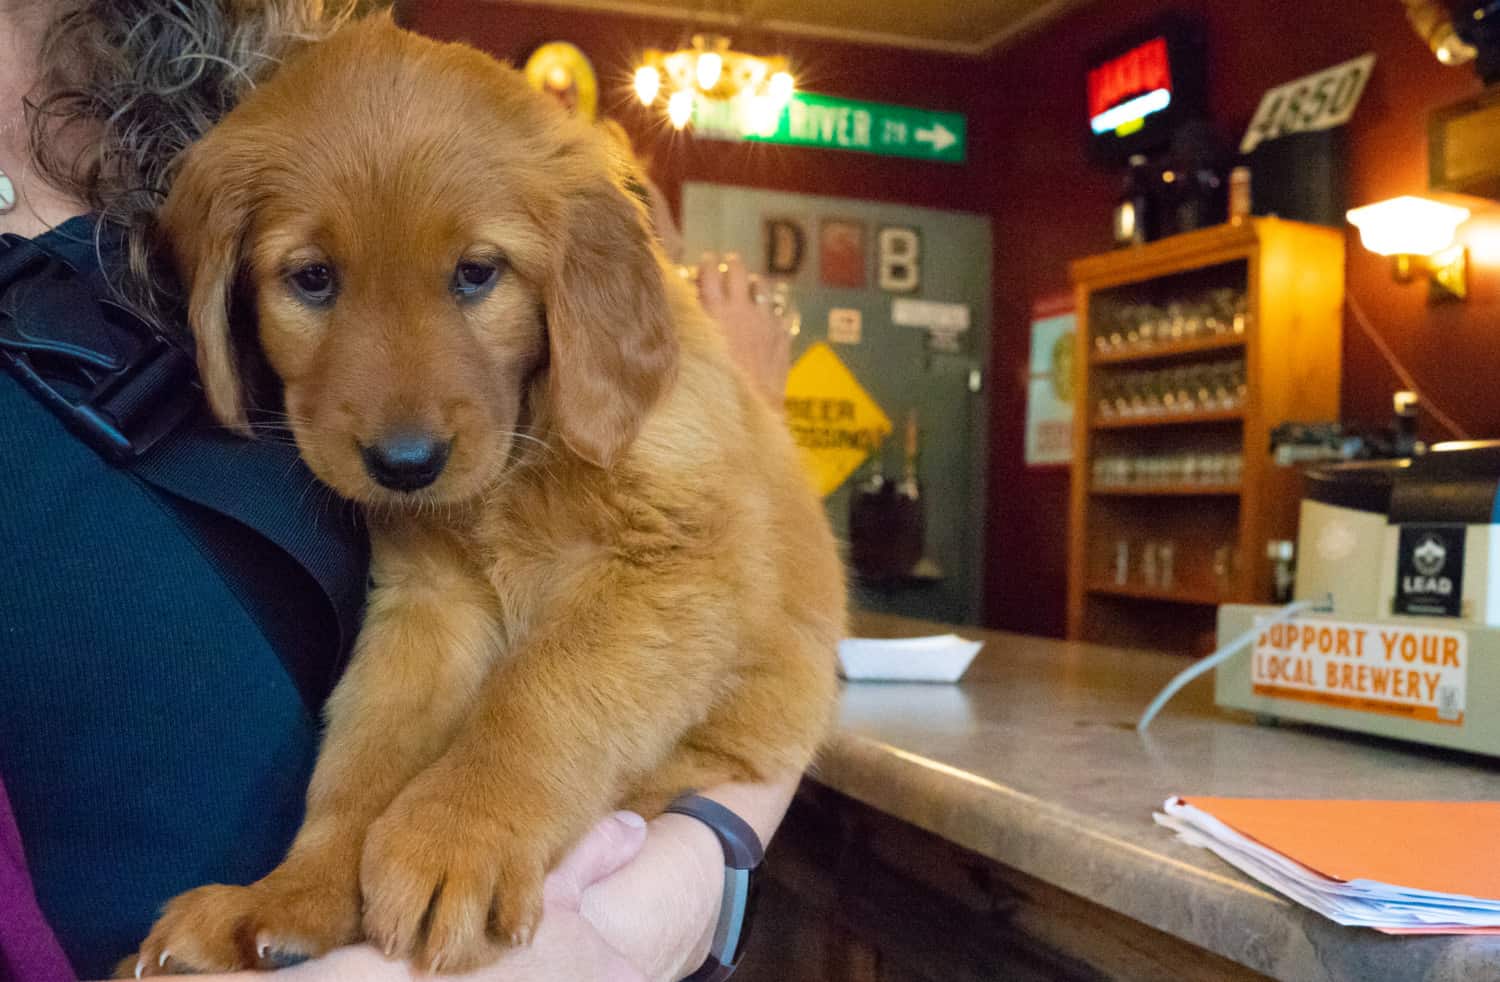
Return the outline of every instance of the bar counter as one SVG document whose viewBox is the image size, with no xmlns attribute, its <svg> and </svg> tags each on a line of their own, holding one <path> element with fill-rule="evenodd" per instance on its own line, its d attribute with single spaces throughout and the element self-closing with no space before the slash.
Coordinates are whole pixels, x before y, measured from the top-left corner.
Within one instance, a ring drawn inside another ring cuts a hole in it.
<svg viewBox="0 0 1500 982">
<path fill-rule="evenodd" d="M 1500 978 L 1500 937 L 1393 938 L 1370 930 L 1342 928 L 1258 885 L 1208 852 L 1184 845 L 1152 822 L 1152 813 L 1170 795 L 1478 800 L 1500 798 L 1500 762 L 1302 726 L 1268 726 L 1213 706 L 1211 679 L 1197 680 L 1168 705 L 1145 739 L 1133 730 L 1135 719 L 1157 690 L 1188 662 L 1182 657 L 957 628 L 987 644 L 958 686 L 875 683 L 846 684 L 839 727 L 813 773 L 813 784 L 1046 885 L 1240 967 L 1276 979 L 1456 982 Z M 947 626 L 876 615 L 860 615 L 854 627 L 862 636 L 891 637 L 946 633 Z M 1476 850 L 1500 848 L 1500 829 L 1494 843 L 1475 844 Z M 1095 973 L 1113 977 L 1133 974 L 1123 969 Z"/>
</svg>

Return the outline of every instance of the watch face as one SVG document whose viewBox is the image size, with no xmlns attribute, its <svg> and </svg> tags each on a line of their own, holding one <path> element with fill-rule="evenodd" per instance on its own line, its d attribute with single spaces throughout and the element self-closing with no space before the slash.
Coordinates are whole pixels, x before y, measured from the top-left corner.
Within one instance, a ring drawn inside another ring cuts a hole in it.
<svg viewBox="0 0 1500 982">
<path fill-rule="evenodd" d="M 747 940 L 750 936 L 758 904 L 760 892 L 760 874 L 758 870 L 745 871 L 748 880 L 744 902 L 744 910 L 740 920 L 740 930 L 732 942 L 732 949 L 725 952 L 722 963 L 732 968 L 738 964 L 743 954 Z"/>
</svg>

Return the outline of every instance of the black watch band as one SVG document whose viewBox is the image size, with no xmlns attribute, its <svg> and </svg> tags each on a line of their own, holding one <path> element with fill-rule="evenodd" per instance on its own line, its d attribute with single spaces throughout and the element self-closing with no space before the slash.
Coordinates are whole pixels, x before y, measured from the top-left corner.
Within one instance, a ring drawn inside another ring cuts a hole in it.
<svg viewBox="0 0 1500 982">
<path fill-rule="evenodd" d="M 682 982 L 721 982 L 730 976 L 739 962 L 749 930 L 749 922 L 753 912 L 757 878 L 754 872 L 763 859 L 763 848 L 753 828 L 731 810 L 712 800 L 692 794 L 679 797 L 667 806 L 665 811 L 693 817 L 706 824 L 719 840 L 725 859 L 725 879 L 723 896 L 710 950 L 703 965 Z"/>
</svg>

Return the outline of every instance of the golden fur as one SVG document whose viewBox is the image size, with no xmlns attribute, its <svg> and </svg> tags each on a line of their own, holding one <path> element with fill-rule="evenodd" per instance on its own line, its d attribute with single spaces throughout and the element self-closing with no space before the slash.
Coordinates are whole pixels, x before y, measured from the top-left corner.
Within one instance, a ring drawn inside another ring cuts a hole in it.
<svg viewBox="0 0 1500 982">
<path fill-rule="evenodd" d="M 681 791 L 785 775 L 807 765 L 829 722 L 836 687 L 833 650 L 844 629 L 844 584 L 833 538 L 782 424 L 730 364 L 721 338 L 683 282 L 667 272 L 607 142 L 528 89 L 519 75 L 473 49 L 425 40 L 378 18 L 349 27 L 292 60 L 191 151 L 161 218 L 189 297 L 204 390 L 222 421 L 248 432 L 254 413 L 243 377 L 250 349 L 261 351 L 283 388 L 287 423 L 315 473 L 370 514 L 373 591 L 352 664 L 333 695 L 304 823 L 283 865 L 250 887 L 207 886 L 171 901 L 139 953 L 145 972 L 260 968 L 287 954 L 314 955 L 362 937 L 431 971 L 466 971 L 529 939 L 539 917 L 543 875 L 594 822 L 618 806 L 653 815 Z M 394 426 L 419 425 L 454 440 L 446 468 L 429 488 L 394 493 L 368 477 L 358 449 Z M 492 263 L 502 274 L 487 296 L 461 301 L 452 290 L 457 263 Z M 337 271 L 334 302 L 312 305 L 288 284 L 312 262 Z M 258 348 L 236 339 L 229 316 L 238 294 L 253 302 Z"/>
</svg>

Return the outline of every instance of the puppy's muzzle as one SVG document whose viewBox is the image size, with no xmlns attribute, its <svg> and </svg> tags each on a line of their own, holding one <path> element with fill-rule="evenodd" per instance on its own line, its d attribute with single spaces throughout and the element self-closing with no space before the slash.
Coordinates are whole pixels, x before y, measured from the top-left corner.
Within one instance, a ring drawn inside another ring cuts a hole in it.
<svg viewBox="0 0 1500 982">
<path fill-rule="evenodd" d="M 370 445 L 360 447 L 366 471 L 375 482 L 388 489 L 403 492 L 415 491 L 430 485 L 440 476 L 448 460 L 451 441 L 441 440 L 429 433 L 421 431 L 400 431 L 386 435 Z"/>
</svg>

